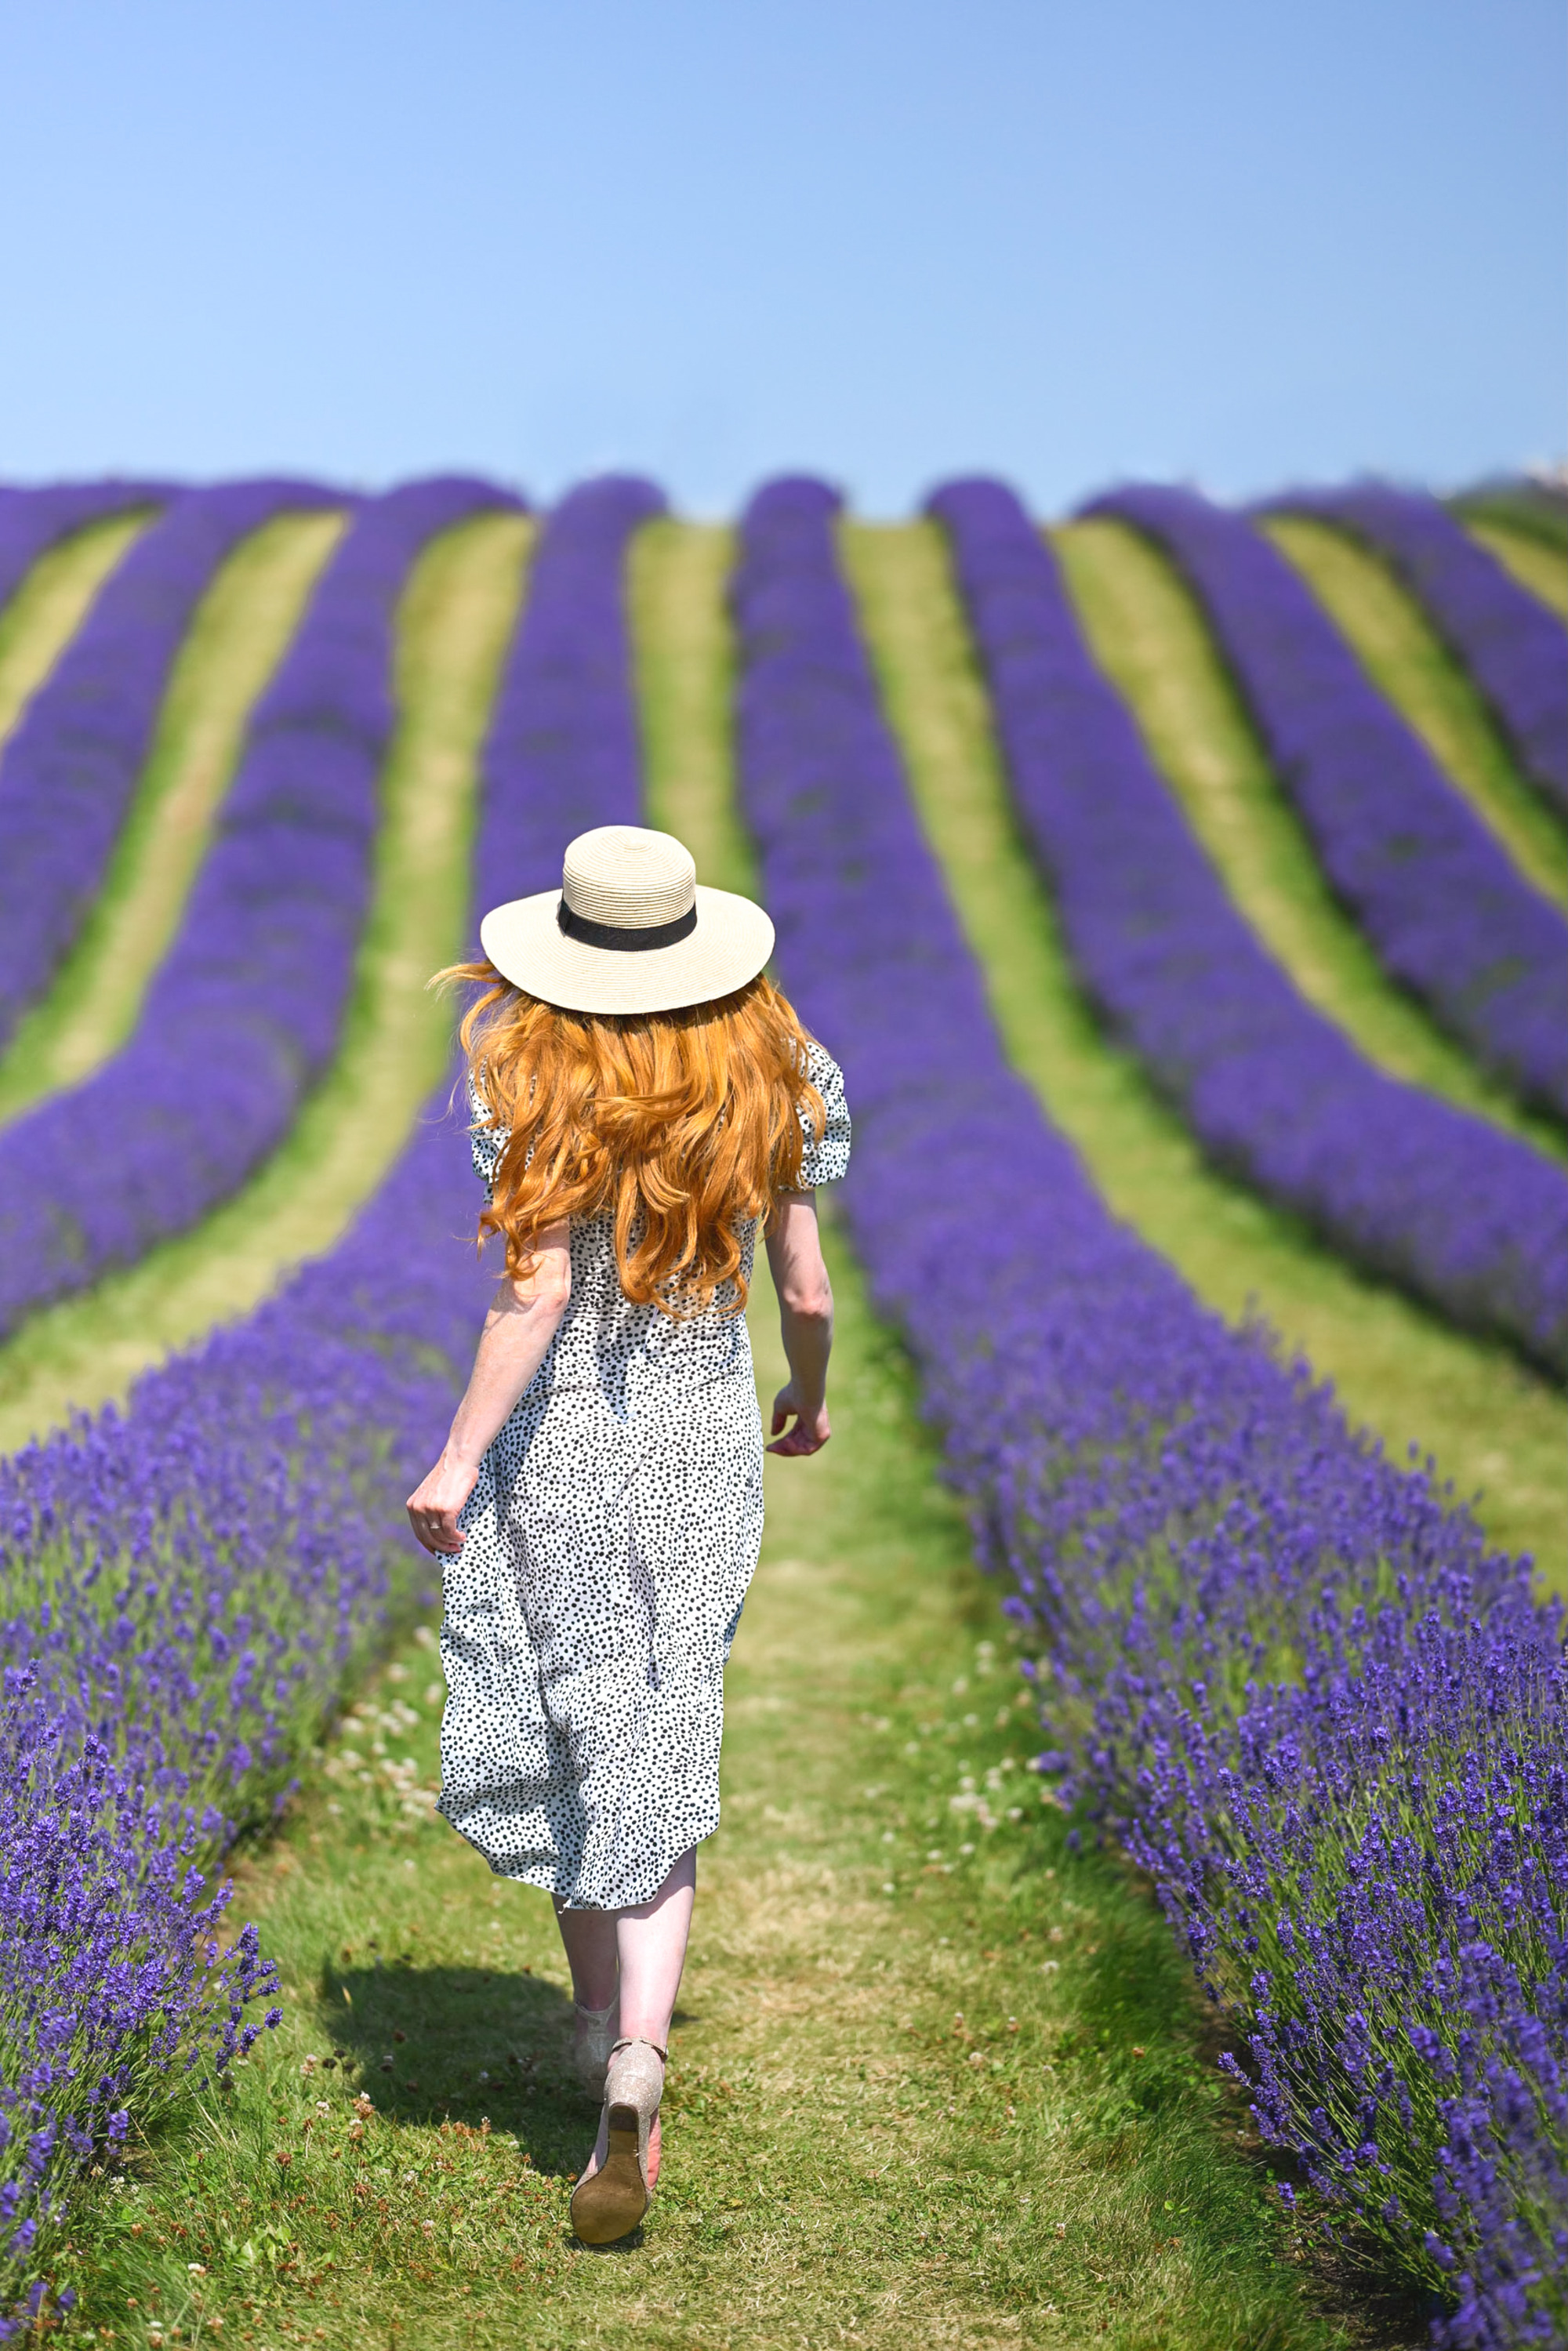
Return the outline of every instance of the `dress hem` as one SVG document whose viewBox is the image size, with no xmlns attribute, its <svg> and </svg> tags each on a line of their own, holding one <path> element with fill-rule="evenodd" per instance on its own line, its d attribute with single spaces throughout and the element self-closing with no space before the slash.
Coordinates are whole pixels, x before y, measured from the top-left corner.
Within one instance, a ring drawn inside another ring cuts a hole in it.
<svg viewBox="0 0 1568 2351">
<path fill-rule="evenodd" d="M 641 1873 L 636 1882 L 639 1888 L 608 1900 L 583 1900 L 559 1883 L 568 1873 L 543 1861 L 518 1867 L 509 1866 L 506 1857 L 496 1858 L 438 1803 L 435 1811 L 484 1859 L 493 1874 L 510 1882 L 533 1886 L 549 1894 L 560 1907 L 582 1911 L 611 1912 L 640 1907 L 653 1898 L 680 1858 L 716 1834 L 720 1824 L 717 1807 L 706 1826 L 698 1826 L 665 1852 L 650 1883 L 644 1884 Z"/>
</svg>

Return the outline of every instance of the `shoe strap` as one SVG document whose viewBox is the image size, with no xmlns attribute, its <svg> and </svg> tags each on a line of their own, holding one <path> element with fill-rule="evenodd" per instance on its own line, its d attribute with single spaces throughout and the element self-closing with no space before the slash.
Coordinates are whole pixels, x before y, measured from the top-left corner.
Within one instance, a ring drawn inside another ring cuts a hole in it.
<svg viewBox="0 0 1568 2351">
<path fill-rule="evenodd" d="M 612 2057 L 619 2050 L 640 2046 L 651 2048 L 665 2066 L 669 2064 L 667 2048 L 639 2037 L 629 2037 L 618 2040 L 612 2044 L 611 2053 Z"/>
<path fill-rule="evenodd" d="M 580 2002 L 573 2002 L 575 2014 L 596 2023 L 605 2023 L 619 2007 L 619 1993 L 616 1998 L 601 2009 L 591 2009 Z"/>
</svg>

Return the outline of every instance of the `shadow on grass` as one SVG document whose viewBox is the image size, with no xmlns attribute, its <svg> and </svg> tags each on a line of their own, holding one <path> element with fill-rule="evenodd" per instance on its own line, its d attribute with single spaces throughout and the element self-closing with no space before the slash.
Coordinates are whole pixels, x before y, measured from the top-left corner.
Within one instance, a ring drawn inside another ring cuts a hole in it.
<svg viewBox="0 0 1568 2351">
<path fill-rule="evenodd" d="M 573 2179 L 588 2156 L 597 2125 L 600 2104 L 582 2088 L 571 2059 L 573 2008 L 570 1997 L 529 1970 L 421 1965 L 405 1957 L 383 1964 L 341 1970 L 324 1960 L 318 1980 L 319 2015 L 334 2049 L 331 2063 L 360 2081 L 384 2118 L 407 2127 L 497 2133 L 514 2137 L 526 2162 L 540 2175 Z M 643 2241 L 641 2228 L 612 2245 L 582 2248 L 568 2225 L 561 2241 L 602 2255 L 635 2252 Z"/>
<path fill-rule="evenodd" d="M 571 2000 L 526 1969 L 424 1966 L 406 1957 L 381 1964 L 342 1968 L 324 1959 L 317 1985 L 319 2022 L 345 2074 L 357 2076 L 380 2113 L 401 2125 L 437 2128 L 445 2122 L 514 2135 L 523 2153 L 541 2174 L 574 2172 L 585 2158 L 597 2124 L 597 2103 L 583 2090 L 571 2061 Z"/>
</svg>

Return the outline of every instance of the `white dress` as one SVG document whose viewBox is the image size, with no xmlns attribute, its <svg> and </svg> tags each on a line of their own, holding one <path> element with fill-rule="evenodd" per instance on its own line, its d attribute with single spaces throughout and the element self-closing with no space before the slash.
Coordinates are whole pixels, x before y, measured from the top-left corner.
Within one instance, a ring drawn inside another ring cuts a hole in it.
<svg viewBox="0 0 1568 2351">
<path fill-rule="evenodd" d="M 620 1285 L 610 1217 L 571 1224 L 571 1301 L 542 1364 L 486 1456 L 475 1491 L 460 1518 L 465 1544 L 445 1565 L 442 1655 L 448 1689 L 442 1728 L 442 1813 L 501 1875 L 544 1887 L 572 1907 L 615 1909 L 651 1899 L 676 1858 L 718 1826 L 723 1670 L 758 1553 L 763 1521 L 762 1437 L 746 1318 L 714 1308 L 680 1322 L 626 1298 Z M 813 1043 L 809 1071 L 828 1113 L 823 1138 L 806 1145 L 801 1188 L 840 1178 L 848 1165 L 851 1125 L 839 1067 Z M 507 1136 L 480 1128 L 473 1139 L 476 1171 L 489 1185 Z M 743 1235 L 749 1277 L 756 1226 Z"/>
</svg>

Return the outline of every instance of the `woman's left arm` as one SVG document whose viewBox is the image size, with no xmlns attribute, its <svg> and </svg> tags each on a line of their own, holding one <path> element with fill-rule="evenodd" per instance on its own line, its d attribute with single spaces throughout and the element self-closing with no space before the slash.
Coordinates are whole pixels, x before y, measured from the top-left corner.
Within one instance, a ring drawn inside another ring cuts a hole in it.
<svg viewBox="0 0 1568 2351">
<path fill-rule="evenodd" d="M 570 1297 L 570 1224 L 564 1218 L 541 1231 L 528 1276 L 500 1280 L 478 1343 L 472 1374 L 439 1461 L 408 1500 L 407 1507 L 413 1532 L 423 1546 L 436 1555 L 457 1553 L 465 1541 L 455 1519 L 475 1488 L 483 1456 L 506 1422 L 538 1370 L 559 1326 Z"/>
</svg>

